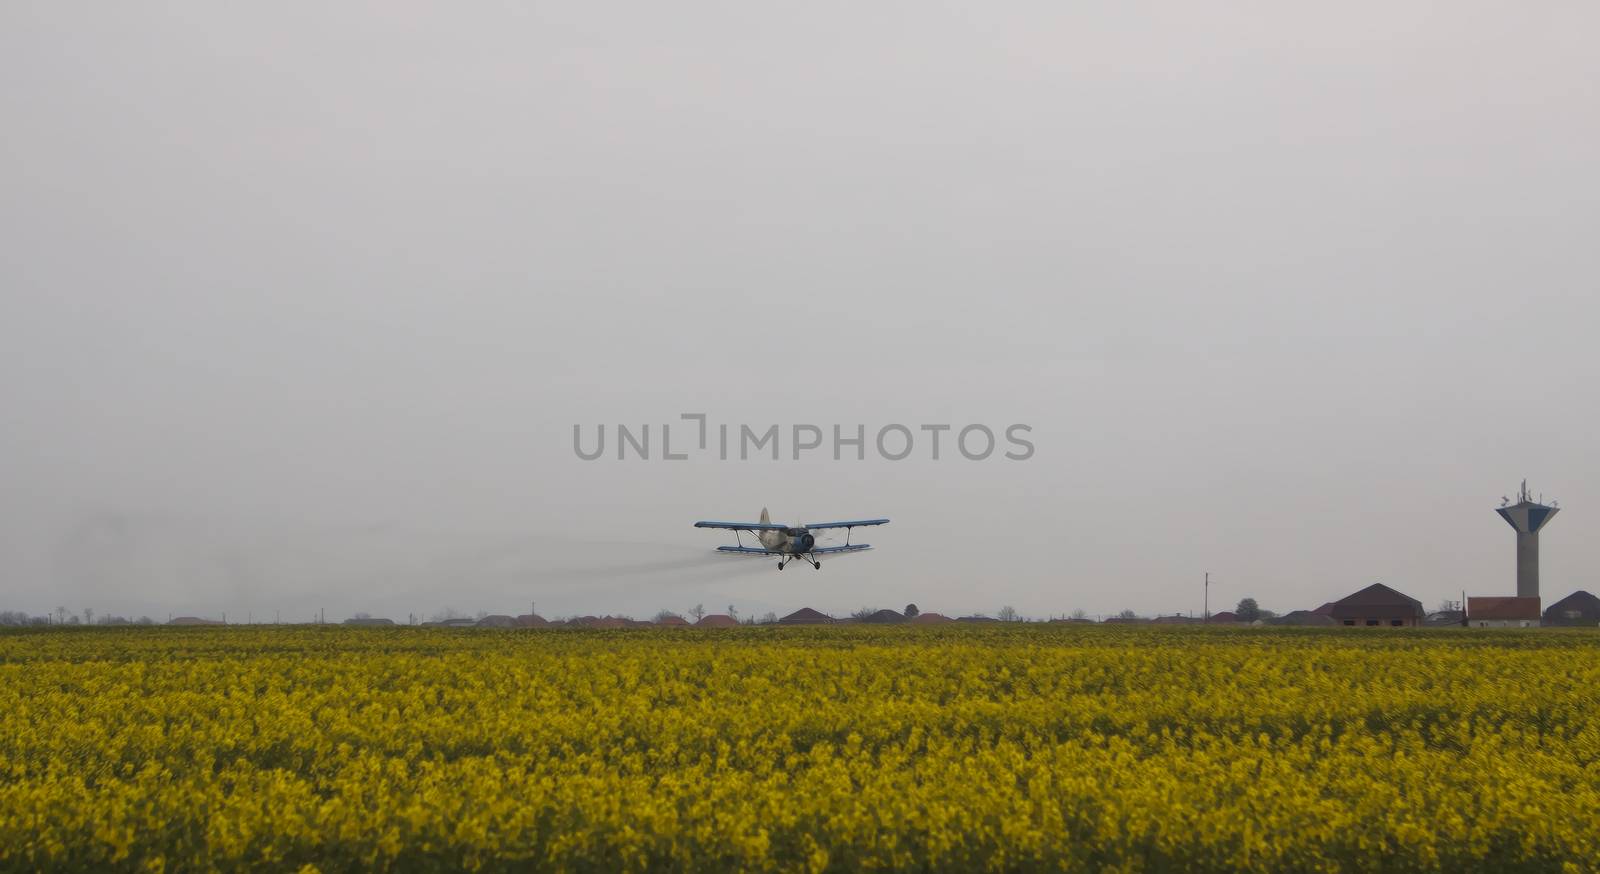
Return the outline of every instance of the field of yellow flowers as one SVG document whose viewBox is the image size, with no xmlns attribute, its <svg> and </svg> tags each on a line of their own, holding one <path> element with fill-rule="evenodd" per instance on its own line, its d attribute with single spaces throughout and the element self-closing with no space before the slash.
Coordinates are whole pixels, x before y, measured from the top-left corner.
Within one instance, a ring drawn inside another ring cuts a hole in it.
<svg viewBox="0 0 1600 874">
<path fill-rule="evenodd" d="M 1600 865 L 1600 642 L 1586 632 L 1064 627 L 1022 624 L 986 627 L 576 631 L 293 628 L 29 630 L 0 634 L 0 870 L 546 869 L 600 871 L 695 869 L 1186 870 L 1591 870 Z"/>
</svg>

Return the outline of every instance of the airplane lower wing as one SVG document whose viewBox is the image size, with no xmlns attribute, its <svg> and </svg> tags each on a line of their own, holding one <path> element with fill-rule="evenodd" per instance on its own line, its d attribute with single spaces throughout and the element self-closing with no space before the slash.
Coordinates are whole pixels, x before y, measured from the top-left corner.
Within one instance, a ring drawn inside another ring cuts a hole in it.
<svg viewBox="0 0 1600 874">
<path fill-rule="evenodd" d="M 808 551 L 815 555 L 846 553 L 867 550 L 873 548 L 868 544 L 852 544 L 843 546 L 818 548 Z"/>
<path fill-rule="evenodd" d="M 759 555 L 782 556 L 791 554 L 782 551 L 760 548 L 736 546 L 721 546 L 716 549 L 721 552 L 745 555 Z M 808 554 L 820 555 L 837 554 L 867 550 L 873 548 L 868 544 L 853 544 L 844 546 L 824 547 L 807 550 Z"/>
</svg>

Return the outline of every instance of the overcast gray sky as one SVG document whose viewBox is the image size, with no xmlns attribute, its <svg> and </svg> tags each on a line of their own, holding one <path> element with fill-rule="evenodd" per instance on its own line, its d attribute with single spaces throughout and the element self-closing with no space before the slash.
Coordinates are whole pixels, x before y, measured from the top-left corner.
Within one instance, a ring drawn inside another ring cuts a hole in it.
<svg viewBox="0 0 1600 874">
<path fill-rule="evenodd" d="M 1600 463 L 1596 456 L 1600 247 L 1600 59 L 1594 3 L 1384 3 L 1333 4 L 139 3 L 5 2 L 0 15 L 0 607 L 295 618 L 456 610 L 560 614 L 734 605 L 756 611 L 916 604 L 940 612 L 1199 611 L 1203 571 L 1214 573 L 1213 610 L 1248 594 L 1279 610 L 1309 607 L 1380 580 L 1424 600 L 1514 591 L 1513 532 L 1491 511 L 1522 477 L 1567 508 L 1544 534 L 1544 596 L 1600 587 Z M 571 428 L 674 423 L 687 411 L 735 426 L 1031 425 L 1032 459 L 886 459 L 832 460 L 579 460 Z M 880 548 L 811 570 L 705 555 L 728 538 L 688 527 L 697 518 L 752 518 L 764 504 L 782 521 L 886 515 L 894 524 L 862 535 Z"/>
</svg>

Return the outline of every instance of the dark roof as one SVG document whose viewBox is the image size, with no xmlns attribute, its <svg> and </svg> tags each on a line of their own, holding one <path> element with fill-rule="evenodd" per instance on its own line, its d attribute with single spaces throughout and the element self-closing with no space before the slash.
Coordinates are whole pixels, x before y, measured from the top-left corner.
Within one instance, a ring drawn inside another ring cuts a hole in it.
<svg viewBox="0 0 1600 874">
<path fill-rule="evenodd" d="M 695 627 L 716 628 L 720 628 L 737 627 L 739 623 L 734 617 L 724 614 L 707 614 L 700 619 L 695 623 Z"/>
<path fill-rule="evenodd" d="M 607 616 L 603 617 L 586 616 L 572 618 L 568 622 L 568 626 L 598 629 L 612 629 L 630 627 L 631 620 L 618 617 Z"/>
<path fill-rule="evenodd" d="M 542 617 L 536 614 L 521 614 L 515 618 L 519 627 L 546 627 L 551 624 Z"/>
<path fill-rule="evenodd" d="M 1588 613 L 1600 614 L 1600 598 L 1584 590 L 1579 590 L 1552 604 L 1545 611 L 1545 615 L 1557 615 L 1568 610 L 1579 610 Z"/>
<path fill-rule="evenodd" d="M 1333 603 L 1328 615 L 1340 619 L 1423 618 L 1425 612 L 1420 601 L 1381 583 L 1375 583 Z"/>
<path fill-rule="evenodd" d="M 980 622 L 984 623 L 993 622 L 998 622 L 999 620 L 992 617 L 981 615 L 973 615 L 961 617 L 956 621 L 965 622 Z"/>
<path fill-rule="evenodd" d="M 376 617 L 362 617 L 345 619 L 343 624 L 351 626 L 392 626 L 395 624 L 392 619 Z"/>
<path fill-rule="evenodd" d="M 223 625 L 221 621 L 189 616 L 182 616 L 171 619 L 168 623 L 170 625 Z"/>
<path fill-rule="evenodd" d="M 1213 623 L 1233 623 L 1241 621 L 1237 614 L 1231 611 L 1222 611 L 1217 613 L 1211 614 L 1209 621 Z"/>
<path fill-rule="evenodd" d="M 805 607 L 780 619 L 779 624 L 832 624 L 836 620 L 810 607 Z"/>
<path fill-rule="evenodd" d="M 480 619 L 476 623 L 478 627 L 508 628 L 517 627 L 518 623 L 514 618 L 508 615 L 499 614 L 495 615 L 486 616 Z"/>
<path fill-rule="evenodd" d="M 1467 615 L 1469 620 L 1537 620 L 1541 617 L 1539 597 L 1491 596 L 1472 596 L 1467 598 Z"/>
<path fill-rule="evenodd" d="M 1337 621 L 1330 616 L 1319 612 L 1308 610 L 1296 610 L 1279 617 L 1274 624 L 1294 626 L 1314 626 L 1337 625 Z"/>
<path fill-rule="evenodd" d="M 862 621 L 867 623 L 888 624 L 904 623 L 907 619 L 904 615 L 891 609 L 882 609 L 862 618 Z"/>
<path fill-rule="evenodd" d="M 1320 615 L 1331 616 L 1332 610 L 1334 606 L 1335 602 L 1330 601 L 1323 604 L 1309 612 L 1315 613 Z"/>
<path fill-rule="evenodd" d="M 912 624 L 925 625 L 950 623 L 954 620 L 939 613 L 919 613 L 917 616 L 913 617 L 908 621 Z"/>
<path fill-rule="evenodd" d="M 689 622 L 681 616 L 673 615 L 663 617 L 656 622 L 657 625 L 666 627 L 670 626 L 677 627 L 689 626 Z"/>
</svg>

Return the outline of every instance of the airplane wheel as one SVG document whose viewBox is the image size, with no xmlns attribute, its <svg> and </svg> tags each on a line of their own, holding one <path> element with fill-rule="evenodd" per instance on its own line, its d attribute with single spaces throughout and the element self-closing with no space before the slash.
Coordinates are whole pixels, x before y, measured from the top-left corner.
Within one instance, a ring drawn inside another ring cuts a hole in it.
<svg viewBox="0 0 1600 874">
<path fill-rule="evenodd" d="M 781 563 L 777 566 L 780 571 L 786 566 L 782 563 Z"/>
<path fill-rule="evenodd" d="M 813 565 L 815 570 L 820 570 L 820 562 L 818 562 Z"/>
</svg>

